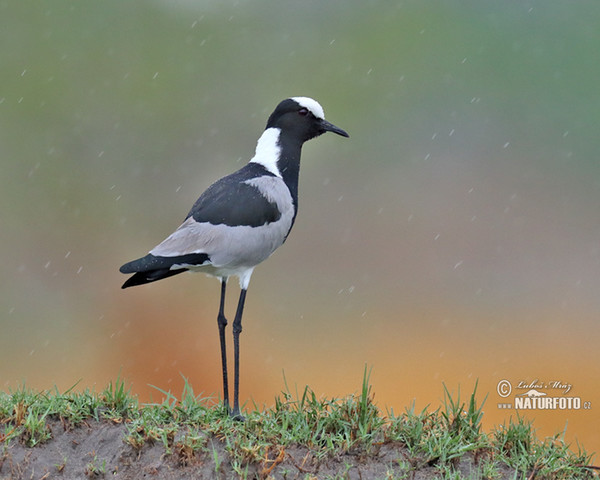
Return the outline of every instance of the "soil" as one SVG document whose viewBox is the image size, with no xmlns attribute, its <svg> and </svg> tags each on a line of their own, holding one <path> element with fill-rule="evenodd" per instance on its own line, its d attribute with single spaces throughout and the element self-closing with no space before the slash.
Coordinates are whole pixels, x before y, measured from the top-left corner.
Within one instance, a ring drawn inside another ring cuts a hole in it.
<svg viewBox="0 0 600 480">
<path fill-rule="evenodd" d="M 0 450 L 0 479 L 30 480 L 105 478 L 126 479 L 153 479 L 157 480 L 255 478 L 295 479 L 340 478 L 365 480 L 370 479 L 403 478 L 418 480 L 440 478 L 439 470 L 433 465 L 412 465 L 412 469 L 407 472 L 407 465 L 412 464 L 406 448 L 402 444 L 388 443 L 376 446 L 368 453 L 363 451 L 349 452 L 332 457 L 318 458 L 307 447 L 295 446 L 283 448 L 274 447 L 262 461 L 246 463 L 236 470 L 234 464 L 223 443 L 215 437 L 210 439 L 206 451 L 189 451 L 175 438 L 169 453 L 160 441 L 145 445 L 139 450 L 124 441 L 126 429 L 124 425 L 103 421 L 90 421 L 72 429 L 58 421 L 52 421 L 48 423 L 52 434 L 51 440 L 32 448 L 15 441 Z M 466 454 L 453 466 L 467 477 L 478 459 L 474 455 Z M 500 467 L 502 478 L 513 478 L 514 472 L 505 467 Z"/>
</svg>

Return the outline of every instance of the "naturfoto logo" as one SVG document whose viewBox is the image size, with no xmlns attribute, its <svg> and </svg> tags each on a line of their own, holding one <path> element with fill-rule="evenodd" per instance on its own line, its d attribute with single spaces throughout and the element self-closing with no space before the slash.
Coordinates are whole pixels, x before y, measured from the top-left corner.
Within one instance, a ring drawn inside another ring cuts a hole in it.
<svg viewBox="0 0 600 480">
<path fill-rule="evenodd" d="M 552 381 L 546 382 L 536 379 L 532 381 L 525 381 L 521 380 L 514 385 L 510 381 L 503 379 L 498 382 L 497 387 L 497 392 L 500 397 L 507 400 L 498 404 L 498 408 L 504 409 L 527 410 L 568 410 L 591 409 L 591 401 L 582 401 L 580 397 L 567 395 L 571 392 L 573 387 L 572 383 L 560 381 Z M 508 397 L 512 394 L 515 394 L 512 403 Z"/>
</svg>

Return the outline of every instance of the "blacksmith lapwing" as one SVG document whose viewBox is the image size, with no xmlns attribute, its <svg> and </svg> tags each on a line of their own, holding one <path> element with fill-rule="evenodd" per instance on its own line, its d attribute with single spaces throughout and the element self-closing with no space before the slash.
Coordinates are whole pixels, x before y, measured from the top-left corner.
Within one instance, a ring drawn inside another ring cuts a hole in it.
<svg viewBox="0 0 600 480">
<path fill-rule="evenodd" d="M 147 255 L 122 266 L 120 272 L 133 275 L 123 284 L 123 288 L 149 283 L 187 271 L 202 272 L 220 279 L 221 285 L 220 305 L 217 318 L 219 331 L 223 379 L 224 403 L 232 418 L 242 419 L 239 404 L 239 336 L 242 330 L 242 315 L 249 281 L 255 267 L 270 256 L 286 239 L 294 223 L 298 206 L 298 181 L 302 143 L 329 131 L 345 137 L 349 136 L 345 131 L 326 121 L 321 105 L 313 99 L 305 97 L 294 97 L 282 101 L 270 116 L 265 130 L 257 142 L 255 155 L 244 167 L 212 184 L 197 200 L 180 227 Z M 226 283 L 229 276 L 238 276 L 241 290 L 233 326 L 234 352 L 234 401 L 232 411 L 229 402 L 225 332 L 227 321 L 224 312 Z"/>
</svg>

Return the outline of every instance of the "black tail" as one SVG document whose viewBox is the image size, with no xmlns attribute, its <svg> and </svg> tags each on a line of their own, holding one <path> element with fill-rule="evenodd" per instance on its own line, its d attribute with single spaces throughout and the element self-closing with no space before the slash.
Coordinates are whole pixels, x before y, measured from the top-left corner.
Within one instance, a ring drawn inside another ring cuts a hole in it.
<svg viewBox="0 0 600 480">
<path fill-rule="evenodd" d="M 202 265 L 209 261 L 208 255 L 202 253 L 171 257 L 160 257 L 149 254 L 141 258 L 127 263 L 120 267 L 120 272 L 127 274 L 134 273 L 122 286 L 123 289 L 134 286 L 141 285 L 173 276 L 188 270 L 188 268 L 182 267 L 171 269 L 173 265 Z"/>
<path fill-rule="evenodd" d="M 165 269 L 145 271 L 146 272 L 137 272 L 132 276 L 123 284 L 121 288 L 124 289 L 129 287 L 141 285 L 149 283 L 176 275 L 184 272 L 189 269 L 181 268 L 183 269 L 171 270 Z"/>
</svg>

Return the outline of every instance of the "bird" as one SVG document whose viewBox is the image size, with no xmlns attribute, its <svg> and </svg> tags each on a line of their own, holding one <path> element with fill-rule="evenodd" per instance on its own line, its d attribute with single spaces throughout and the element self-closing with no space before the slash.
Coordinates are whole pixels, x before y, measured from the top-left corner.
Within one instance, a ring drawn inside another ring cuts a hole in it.
<svg viewBox="0 0 600 480">
<path fill-rule="evenodd" d="M 237 420 L 243 420 L 239 404 L 239 338 L 242 331 L 242 319 L 248 286 L 255 267 L 266 259 L 285 242 L 294 224 L 298 209 L 298 187 L 301 150 L 304 143 L 327 132 L 332 132 L 343 137 L 350 137 L 347 132 L 325 120 L 323 108 L 316 100 L 308 97 L 290 97 L 280 102 L 268 118 L 265 130 L 258 139 L 254 156 L 240 169 L 216 181 L 201 194 L 179 227 L 146 255 L 121 266 L 120 273 L 132 275 L 122 284 L 123 289 L 153 282 L 186 272 L 202 272 L 220 280 L 220 298 L 217 320 L 219 335 L 223 384 L 223 403 L 228 415 Z M 238 277 L 240 292 L 232 328 L 234 352 L 234 385 L 233 408 L 230 407 L 225 328 L 228 323 L 225 313 L 226 288 L 229 277 Z"/>
</svg>

